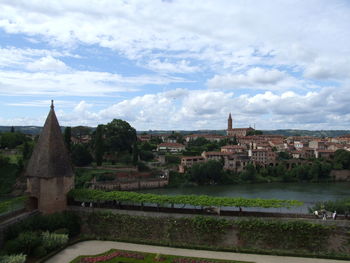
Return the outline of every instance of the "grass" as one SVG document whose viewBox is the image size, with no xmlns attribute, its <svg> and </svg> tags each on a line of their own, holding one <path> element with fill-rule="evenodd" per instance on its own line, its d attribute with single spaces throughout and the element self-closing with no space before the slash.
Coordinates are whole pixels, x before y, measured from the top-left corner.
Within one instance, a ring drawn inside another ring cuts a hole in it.
<svg viewBox="0 0 350 263">
<path fill-rule="evenodd" d="M 120 252 L 144 257 L 143 259 L 139 259 L 121 256 L 115 257 L 111 259 L 104 261 L 98 261 L 96 262 L 115 263 L 157 263 L 161 262 L 162 263 L 204 263 L 202 262 L 209 263 L 253 263 L 255 262 L 242 261 L 228 260 L 210 259 L 206 258 L 186 257 L 178 256 L 149 253 L 130 251 L 112 249 L 100 254 L 91 256 L 83 255 L 76 258 L 69 263 L 78 263 L 83 262 L 82 259 L 85 258 L 95 258 L 103 256 L 109 255 L 115 252 Z"/>
<path fill-rule="evenodd" d="M 18 169 L 17 165 L 11 164 L 6 164 L 8 165 L 1 166 L 0 169 L 0 196 L 2 195 L 9 194 L 13 189 L 13 185 L 15 184 L 17 176 L 18 176 Z"/>
</svg>

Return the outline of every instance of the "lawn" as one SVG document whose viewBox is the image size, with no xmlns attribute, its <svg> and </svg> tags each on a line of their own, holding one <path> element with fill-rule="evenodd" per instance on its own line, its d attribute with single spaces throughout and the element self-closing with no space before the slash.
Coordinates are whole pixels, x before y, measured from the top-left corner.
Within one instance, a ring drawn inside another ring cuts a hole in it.
<svg viewBox="0 0 350 263">
<path fill-rule="evenodd" d="M 94 262 L 117 263 L 171 263 L 252 263 L 254 262 L 241 261 L 227 260 L 223 260 L 203 258 L 184 257 L 178 256 L 149 253 L 130 251 L 112 249 L 108 251 L 101 254 L 90 256 L 83 255 L 78 257 L 69 263 L 87 263 Z"/>
</svg>

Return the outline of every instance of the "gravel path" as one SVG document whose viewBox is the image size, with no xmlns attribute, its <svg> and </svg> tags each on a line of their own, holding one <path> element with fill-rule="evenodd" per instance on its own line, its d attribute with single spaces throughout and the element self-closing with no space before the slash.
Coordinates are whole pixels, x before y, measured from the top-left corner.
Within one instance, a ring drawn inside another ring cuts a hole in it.
<svg viewBox="0 0 350 263">
<path fill-rule="evenodd" d="M 112 248 L 116 249 L 155 253 L 193 257 L 212 258 L 216 259 L 235 260 L 248 261 L 258 263 L 339 263 L 350 262 L 349 261 L 322 259 L 304 258 L 293 257 L 275 256 L 251 254 L 247 254 L 226 252 L 221 252 L 201 250 L 184 249 L 167 247 L 144 245 L 120 242 L 106 241 L 84 241 L 71 246 L 63 250 L 63 251 L 46 261 L 46 263 L 68 263 L 79 255 L 92 255 L 102 253 Z"/>
</svg>

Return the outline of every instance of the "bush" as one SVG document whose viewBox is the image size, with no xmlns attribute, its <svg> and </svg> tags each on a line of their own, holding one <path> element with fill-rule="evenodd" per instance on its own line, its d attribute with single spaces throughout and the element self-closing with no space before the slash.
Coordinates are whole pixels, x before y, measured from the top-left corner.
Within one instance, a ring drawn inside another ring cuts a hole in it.
<svg viewBox="0 0 350 263">
<path fill-rule="evenodd" d="M 27 231 L 29 232 L 24 232 L 20 234 L 19 235 L 16 239 L 10 241 L 5 244 L 5 250 L 9 253 L 24 253 L 28 255 L 29 255 L 33 252 L 34 248 L 35 248 L 41 244 L 41 237 L 35 232 Z"/>
<path fill-rule="evenodd" d="M 49 251 L 51 251 L 59 247 L 60 247 L 68 242 L 68 235 L 66 234 L 61 234 L 51 233 L 47 231 L 42 233 L 42 239 L 43 247 Z"/>
<path fill-rule="evenodd" d="M 40 246 L 36 247 L 33 251 L 33 255 L 38 258 L 41 258 L 47 255 L 48 253 L 48 252 L 43 246 Z"/>
<path fill-rule="evenodd" d="M 2 257 L 0 257 L 0 262 L 3 263 L 25 263 L 26 259 L 26 255 L 22 254 L 18 254 L 14 255 L 10 255 Z"/>
<path fill-rule="evenodd" d="M 67 212 L 62 213 L 58 213 L 47 215 L 40 215 L 31 217 L 9 227 L 8 228 L 5 233 L 5 240 L 9 240 L 14 239 L 21 233 L 25 231 L 48 231 L 52 232 L 58 229 L 66 228 L 69 232 L 69 237 L 75 236 L 80 233 L 80 220 L 79 216 L 73 213 Z"/>
</svg>

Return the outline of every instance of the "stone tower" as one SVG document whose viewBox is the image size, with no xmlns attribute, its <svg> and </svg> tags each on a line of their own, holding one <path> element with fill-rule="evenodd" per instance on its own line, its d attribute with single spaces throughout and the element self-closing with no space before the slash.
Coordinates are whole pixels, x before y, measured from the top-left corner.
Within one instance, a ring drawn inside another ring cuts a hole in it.
<svg viewBox="0 0 350 263">
<path fill-rule="evenodd" d="M 41 134 L 35 147 L 32 155 L 30 159 L 26 170 L 27 184 L 27 191 L 29 194 L 29 209 L 37 209 L 45 214 L 60 212 L 66 209 L 67 203 L 67 194 L 74 186 L 74 175 L 68 152 L 65 145 L 63 137 L 54 109 L 53 101 L 52 100 L 50 111 L 48 115 Z"/>
<path fill-rule="evenodd" d="M 230 131 L 228 130 L 232 130 L 232 119 L 231 114 L 230 112 L 228 119 L 228 126 L 227 130 Z"/>
</svg>

